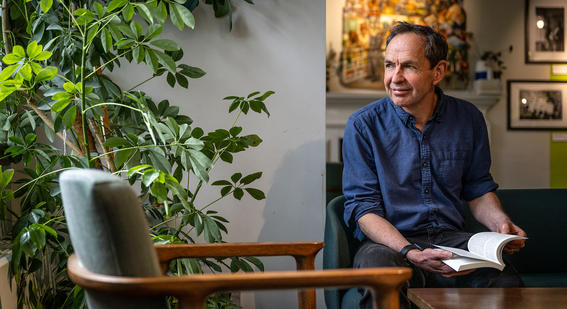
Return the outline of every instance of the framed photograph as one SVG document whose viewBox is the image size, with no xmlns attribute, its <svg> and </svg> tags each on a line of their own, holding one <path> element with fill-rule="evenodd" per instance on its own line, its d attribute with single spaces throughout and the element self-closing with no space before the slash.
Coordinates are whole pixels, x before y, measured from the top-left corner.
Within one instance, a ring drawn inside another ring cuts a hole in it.
<svg viewBox="0 0 567 309">
<path fill-rule="evenodd" d="M 567 2 L 563 0 L 526 0 L 526 6 L 525 29 L 525 58 L 526 63 L 567 63 L 567 56 L 565 24 L 567 11 Z"/>
<path fill-rule="evenodd" d="M 557 81 L 548 81 L 508 80 L 507 84 L 508 102 L 508 130 L 563 130 L 567 129 L 567 117 L 566 113 L 567 105 L 567 82 Z"/>
</svg>

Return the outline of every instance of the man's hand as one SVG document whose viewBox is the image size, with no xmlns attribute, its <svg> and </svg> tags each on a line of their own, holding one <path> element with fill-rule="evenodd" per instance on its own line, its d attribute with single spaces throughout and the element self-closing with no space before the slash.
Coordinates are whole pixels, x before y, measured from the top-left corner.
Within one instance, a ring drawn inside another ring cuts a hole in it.
<svg viewBox="0 0 567 309">
<path fill-rule="evenodd" d="M 450 277 L 460 275 L 465 275 L 470 273 L 475 270 L 464 271 L 462 272 L 456 272 L 451 268 L 441 261 L 454 257 L 452 253 L 448 251 L 427 248 L 424 251 L 414 250 L 409 251 L 406 257 L 410 262 L 419 267 L 427 271 L 440 274 L 446 277 Z"/>
<path fill-rule="evenodd" d="M 506 221 L 498 226 L 497 232 L 501 233 L 506 234 L 516 235 L 525 237 L 527 236 L 526 232 L 512 222 L 510 221 Z M 525 240 L 515 240 L 508 243 L 504 248 L 504 253 L 512 254 L 517 252 L 525 246 Z"/>
</svg>

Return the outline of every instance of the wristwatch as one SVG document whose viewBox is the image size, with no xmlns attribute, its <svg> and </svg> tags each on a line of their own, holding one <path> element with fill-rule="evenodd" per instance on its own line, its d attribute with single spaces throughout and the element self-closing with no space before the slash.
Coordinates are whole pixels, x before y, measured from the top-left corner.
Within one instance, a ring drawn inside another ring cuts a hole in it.
<svg viewBox="0 0 567 309">
<path fill-rule="evenodd" d="M 409 245 L 408 245 L 402 248 L 400 252 L 400 256 L 401 254 L 402 258 L 407 259 L 407 257 L 406 257 L 409 251 L 415 249 L 422 251 L 424 250 L 418 245 L 414 243 Z"/>
</svg>

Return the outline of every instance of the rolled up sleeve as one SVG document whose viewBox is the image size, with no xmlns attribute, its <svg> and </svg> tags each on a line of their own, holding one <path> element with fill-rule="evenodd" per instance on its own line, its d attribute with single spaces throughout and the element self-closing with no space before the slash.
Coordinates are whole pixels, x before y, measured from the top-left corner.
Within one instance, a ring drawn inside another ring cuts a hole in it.
<svg viewBox="0 0 567 309">
<path fill-rule="evenodd" d="M 475 134 L 474 139 L 474 149 L 472 155 L 471 162 L 464 178 L 463 197 L 466 201 L 470 201 L 487 193 L 495 190 L 499 187 L 494 181 L 490 173 L 491 160 L 488 133 L 484 118 L 479 111 L 476 116 L 474 130 Z"/>
<path fill-rule="evenodd" d="M 357 222 L 359 218 L 368 213 L 373 213 L 384 217 L 384 212 L 382 196 L 380 191 L 374 158 L 372 151 L 372 143 L 357 125 L 357 120 L 351 117 L 347 123 L 344 134 L 342 150 L 344 163 L 343 178 L 343 190 L 346 200 L 345 205 L 344 220 L 348 227 L 354 222 Z M 360 240 L 364 240 L 365 236 L 356 223 L 354 237 Z"/>
</svg>

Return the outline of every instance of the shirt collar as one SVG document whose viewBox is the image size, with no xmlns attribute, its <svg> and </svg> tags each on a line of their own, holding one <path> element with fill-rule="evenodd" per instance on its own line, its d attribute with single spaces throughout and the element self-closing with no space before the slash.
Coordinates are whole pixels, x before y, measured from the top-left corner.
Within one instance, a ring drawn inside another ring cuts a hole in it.
<svg viewBox="0 0 567 309">
<path fill-rule="evenodd" d="M 437 99 L 438 101 L 434 113 L 430 119 L 437 122 L 441 122 L 443 118 L 442 116 L 446 109 L 447 99 L 442 90 L 442 89 L 436 86 L 435 88 L 435 92 L 437 95 Z M 405 126 L 408 126 L 413 120 L 414 122 L 414 117 L 408 113 L 400 107 L 394 104 L 390 97 L 388 98 L 390 103 Z"/>
</svg>

